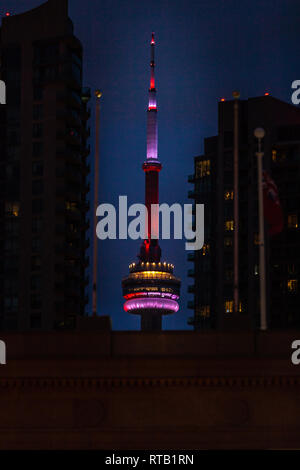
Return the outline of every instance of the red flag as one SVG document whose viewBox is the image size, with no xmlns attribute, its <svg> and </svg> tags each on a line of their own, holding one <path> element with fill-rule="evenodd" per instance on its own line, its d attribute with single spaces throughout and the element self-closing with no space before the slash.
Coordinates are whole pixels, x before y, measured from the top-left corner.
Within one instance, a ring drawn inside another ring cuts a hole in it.
<svg viewBox="0 0 300 470">
<path fill-rule="evenodd" d="M 282 232 L 284 226 L 284 222 L 283 213 L 279 198 L 278 189 L 275 183 L 267 172 L 263 170 L 263 193 L 264 211 L 264 215 L 269 225 L 269 233 L 271 236 Z"/>
</svg>

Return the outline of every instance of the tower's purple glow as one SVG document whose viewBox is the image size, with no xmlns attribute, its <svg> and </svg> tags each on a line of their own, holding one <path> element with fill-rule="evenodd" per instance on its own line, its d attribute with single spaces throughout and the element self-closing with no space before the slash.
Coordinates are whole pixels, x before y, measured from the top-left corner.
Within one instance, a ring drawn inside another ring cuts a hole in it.
<svg viewBox="0 0 300 470">
<path fill-rule="evenodd" d="M 135 311 L 148 310 L 156 310 L 160 311 L 163 310 L 167 311 L 176 312 L 179 310 L 179 306 L 177 302 L 173 300 L 161 298 L 155 298 L 151 299 L 147 298 L 139 298 L 137 299 L 132 299 L 127 301 L 124 305 L 124 310 L 129 313 L 131 312 L 135 313 Z"/>
</svg>

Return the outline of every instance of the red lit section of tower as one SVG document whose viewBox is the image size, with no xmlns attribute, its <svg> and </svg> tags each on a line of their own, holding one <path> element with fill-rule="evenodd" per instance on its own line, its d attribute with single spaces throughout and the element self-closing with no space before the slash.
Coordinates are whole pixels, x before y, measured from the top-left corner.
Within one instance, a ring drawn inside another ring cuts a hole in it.
<svg viewBox="0 0 300 470">
<path fill-rule="evenodd" d="M 178 301 L 180 293 L 180 280 L 173 275 L 174 266 L 166 262 L 161 262 L 161 251 L 158 240 L 153 237 L 153 231 L 158 234 L 159 220 L 158 213 L 153 215 L 154 219 L 151 218 L 151 206 L 159 203 L 159 176 L 162 166 L 158 158 L 157 108 L 155 80 L 155 39 L 153 33 L 150 44 L 151 50 L 149 100 L 147 114 L 147 158 L 143 165 L 143 169 L 145 173 L 145 203 L 148 213 L 147 238 L 143 243 L 140 250 L 138 263 L 134 263 L 129 266 L 130 274 L 122 281 L 123 295 L 126 300 L 124 310 L 130 313 L 141 315 L 141 330 L 161 330 L 162 315 L 171 314 L 177 312 L 179 308 Z"/>
</svg>

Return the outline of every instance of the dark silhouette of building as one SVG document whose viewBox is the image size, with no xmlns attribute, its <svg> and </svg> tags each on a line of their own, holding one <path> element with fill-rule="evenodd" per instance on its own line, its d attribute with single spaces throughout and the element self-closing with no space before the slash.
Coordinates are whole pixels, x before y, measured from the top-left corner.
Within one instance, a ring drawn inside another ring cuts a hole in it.
<svg viewBox="0 0 300 470">
<path fill-rule="evenodd" d="M 126 312 L 141 315 L 141 330 L 161 330 L 163 315 L 171 314 L 178 311 L 179 307 L 177 301 L 180 295 L 180 280 L 174 276 L 173 271 L 174 267 L 171 263 L 161 262 L 161 249 L 157 240 L 152 232 L 152 226 L 158 233 L 159 221 L 159 215 L 151 212 L 152 205 L 159 205 L 159 176 L 162 166 L 158 158 L 157 119 L 157 107 L 155 81 L 155 60 L 154 56 L 155 46 L 154 34 L 152 34 L 151 45 L 151 60 L 150 64 L 151 72 L 150 78 L 149 101 L 147 115 L 147 158 L 143 165 L 143 169 L 145 173 L 145 203 L 148 213 L 147 239 L 143 242 L 139 255 L 139 262 L 130 264 L 130 274 L 122 282 L 123 295 L 126 300 L 124 307 Z"/>
<path fill-rule="evenodd" d="M 300 230 L 299 226 L 300 188 L 299 182 L 300 172 L 300 109 L 269 96 L 239 101 L 239 298 L 239 312 L 234 315 L 233 276 L 233 238 L 234 228 L 233 205 L 233 155 L 234 101 L 219 102 L 219 125 L 218 136 L 205 139 L 204 154 L 195 158 L 195 172 L 188 180 L 195 185 L 189 195 L 196 203 L 205 203 L 205 245 L 201 251 L 190 254 L 189 258 L 194 264 L 188 275 L 195 281 L 189 288 L 189 293 L 193 294 L 194 299 L 188 306 L 194 310 L 194 317 L 189 320 L 196 329 L 207 328 L 257 327 L 259 323 L 259 283 L 257 161 L 255 155 L 257 143 L 253 133 L 255 128 L 263 127 L 266 132 L 264 143 L 264 167 L 277 185 L 284 215 L 284 228 L 282 232 L 271 237 L 266 223 L 266 248 L 267 310 L 269 327 L 274 328 L 296 327 L 300 325 L 299 269 L 300 265 Z"/>
<path fill-rule="evenodd" d="M 89 130 L 87 123 L 90 113 L 87 104 L 90 97 L 89 89 L 82 89 L 82 45 L 74 35 L 72 22 L 68 16 L 68 0 L 50 0 L 37 8 L 19 15 L 3 18 L 0 34 L 1 79 L 5 81 L 7 89 L 5 120 L 1 118 L 1 131 L 6 139 L 6 143 L 1 140 L 0 172 L 0 329 L 50 329 L 54 327 L 71 327 L 75 316 L 83 314 L 86 301 L 85 295 L 86 241 L 86 213 L 88 209 L 86 195 L 89 189 L 85 179 L 90 169 L 87 163 Z"/>
</svg>

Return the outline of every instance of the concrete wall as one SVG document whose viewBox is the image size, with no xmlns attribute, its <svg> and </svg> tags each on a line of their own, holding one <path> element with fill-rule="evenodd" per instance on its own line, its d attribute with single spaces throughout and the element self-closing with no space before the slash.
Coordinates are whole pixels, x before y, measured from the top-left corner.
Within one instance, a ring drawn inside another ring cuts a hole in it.
<svg viewBox="0 0 300 470">
<path fill-rule="evenodd" d="M 270 333 L 227 333 L 223 334 L 184 332 L 140 333 L 100 331 L 11 334 L 1 335 L 7 346 L 7 366 L 0 366 L 0 449 L 58 449 L 167 449 L 236 448 L 297 448 L 300 444 L 300 370 L 291 363 L 291 342 L 300 337 L 300 332 Z"/>
</svg>

